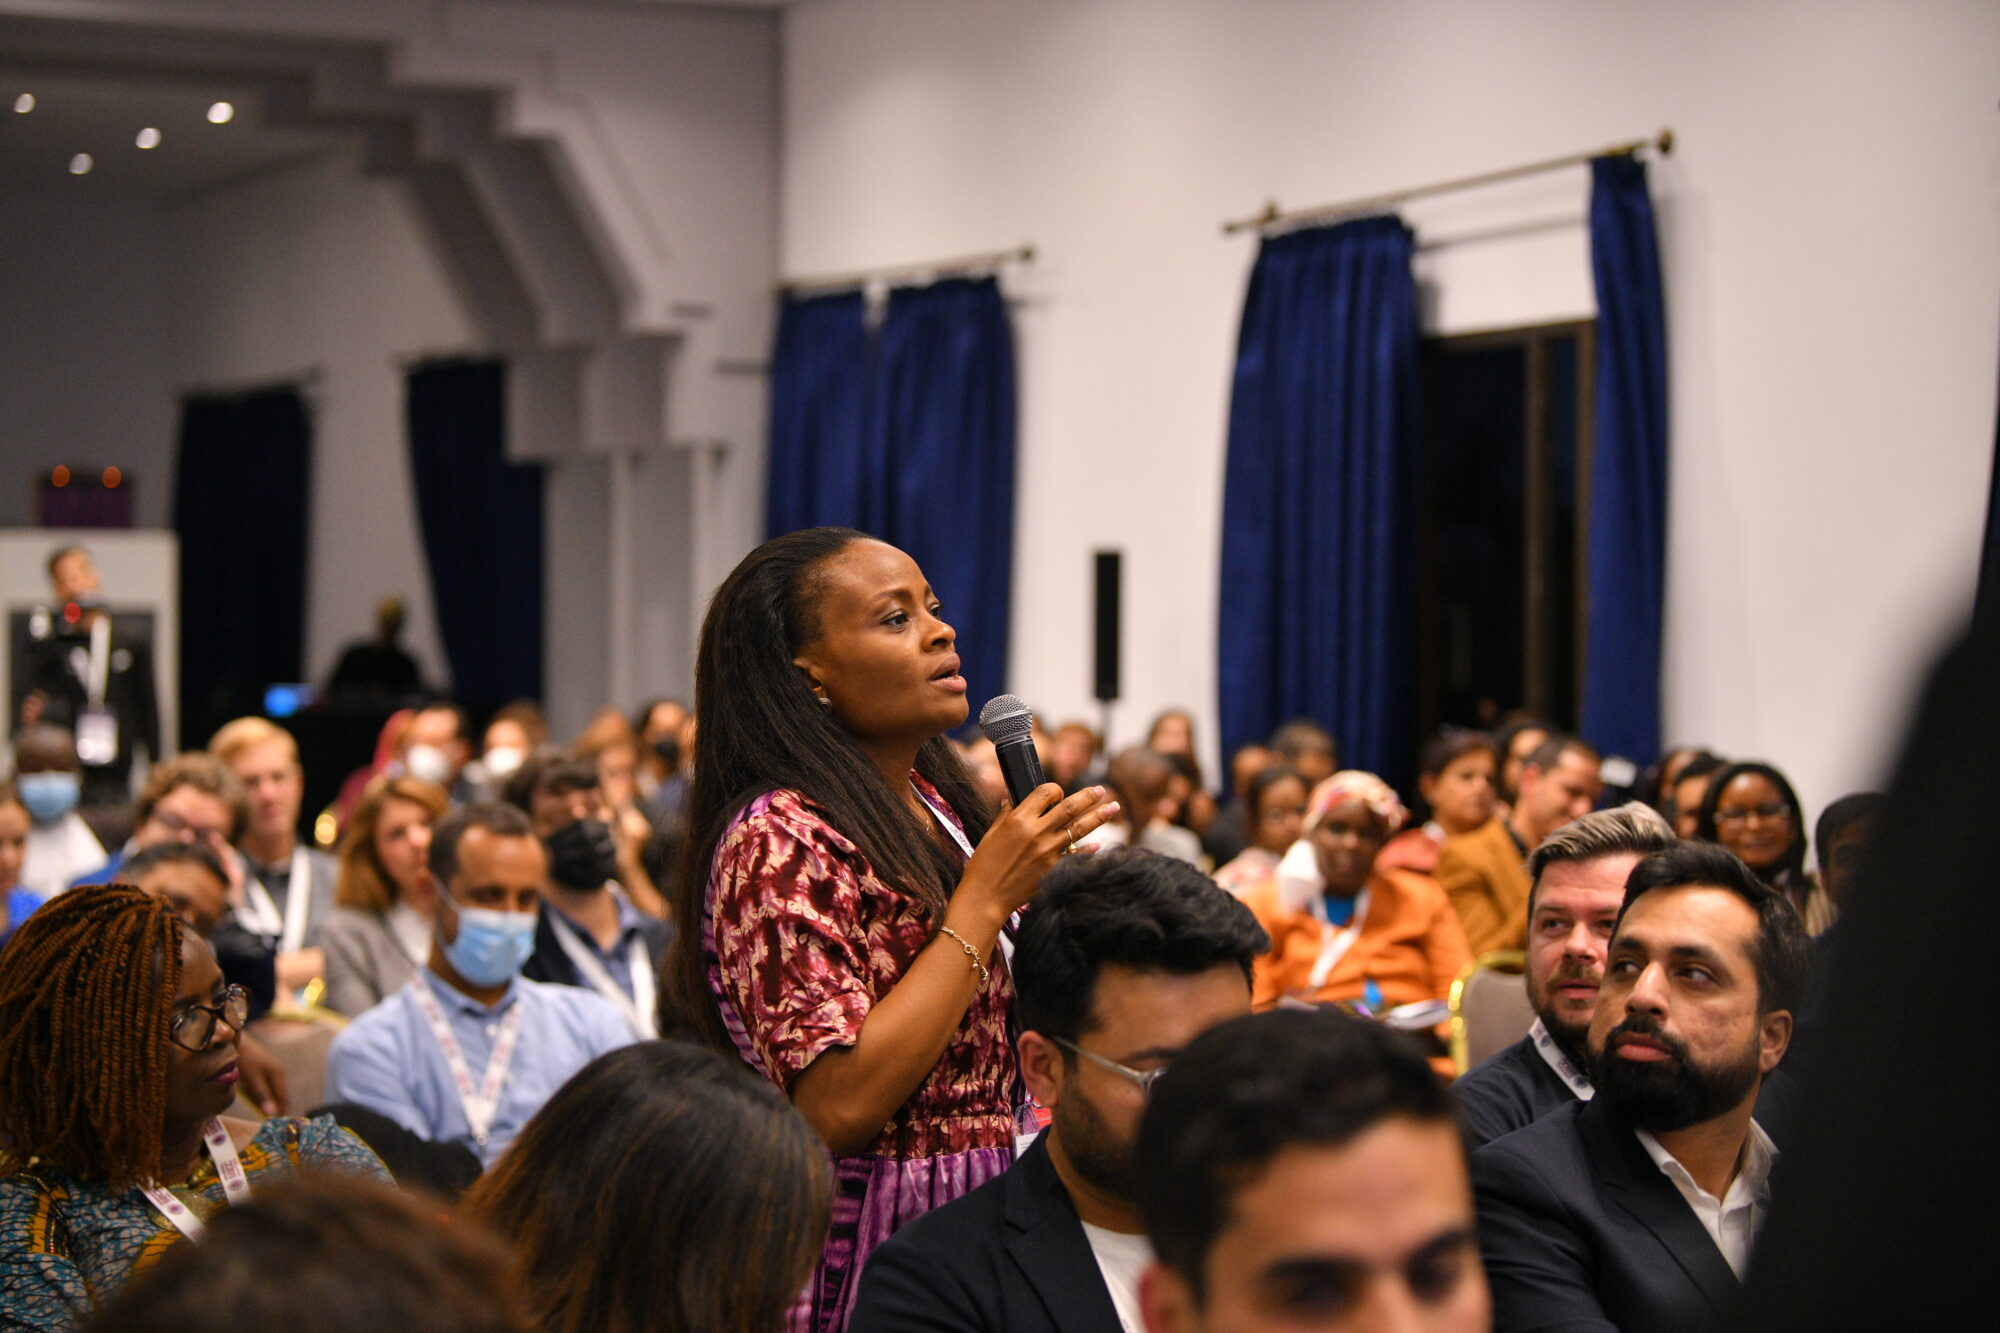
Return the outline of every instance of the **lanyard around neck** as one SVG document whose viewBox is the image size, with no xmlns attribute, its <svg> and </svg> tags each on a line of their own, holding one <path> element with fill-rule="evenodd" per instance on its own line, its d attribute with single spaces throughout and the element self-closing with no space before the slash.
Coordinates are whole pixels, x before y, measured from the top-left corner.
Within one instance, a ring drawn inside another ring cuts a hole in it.
<svg viewBox="0 0 2000 1333">
<path fill-rule="evenodd" d="M 526 1006 L 519 998 L 502 1020 L 481 1081 L 475 1084 L 465 1057 L 449 1026 L 444 1013 L 421 971 L 408 985 L 446 1061 L 464 1113 L 476 1144 L 485 1147 L 518 1041 Z"/>
<path fill-rule="evenodd" d="M 557 912 L 548 908 L 550 923 L 560 945 L 572 963 L 594 990 L 618 1009 L 628 1025 L 641 1040 L 649 1040 L 658 1037 L 654 1008 L 655 977 L 650 952 L 642 934 L 635 933 L 629 943 L 629 961 L 632 977 L 632 993 L 627 995 L 590 945 L 580 938 L 576 928 Z"/>
<path fill-rule="evenodd" d="M 949 814 L 912 782 L 912 789 L 937 820 L 969 861 L 974 854 L 973 847 L 960 827 Z"/>
<path fill-rule="evenodd" d="M 1321 949 L 1310 976 L 1310 987 L 1315 990 L 1323 986 L 1334 968 L 1357 941 L 1368 910 L 1371 888 L 1364 888 L 1354 901 L 1351 915 L 1346 925 L 1337 930 L 1331 925 L 1321 895 L 1312 900 L 1313 915 L 1320 922 L 1322 935 Z"/>
<path fill-rule="evenodd" d="M 238 1153 L 226 1127 L 217 1118 L 212 1118 L 204 1125 L 203 1142 L 224 1190 L 226 1206 L 240 1205 L 250 1198 L 250 1187 Z M 162 1185 L 141 1185 L 141 1192 L 187 1239 L 199 1241 L 207 1235 L 207 1227 L 196 1214 Z"/>
</svg>

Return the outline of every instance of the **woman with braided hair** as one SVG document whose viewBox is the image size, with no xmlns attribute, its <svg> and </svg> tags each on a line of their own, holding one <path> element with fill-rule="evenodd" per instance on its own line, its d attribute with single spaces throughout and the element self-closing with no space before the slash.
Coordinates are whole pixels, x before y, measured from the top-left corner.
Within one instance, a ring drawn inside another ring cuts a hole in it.
<svg viewBox="0 0 2000 1333">
<path fill-rule="evenodd" d="M 136 1270 L 146 1266 L 181 1238 L 205 1235 L 206 1219 L 252 1193 L 260 1181 L 322 1167 L 389 1179 L 368 1147 L 327 1118 L 250 1121 L 227 1117 L 238 1076 L 237 1048 L 248 996 L 225 981 L 207 943 L 180 922 L 171 905 L 128 885 L 72 889 L 33 914 L 0 954 L 0 1329 L 74 1329 Z"/>
</svg>

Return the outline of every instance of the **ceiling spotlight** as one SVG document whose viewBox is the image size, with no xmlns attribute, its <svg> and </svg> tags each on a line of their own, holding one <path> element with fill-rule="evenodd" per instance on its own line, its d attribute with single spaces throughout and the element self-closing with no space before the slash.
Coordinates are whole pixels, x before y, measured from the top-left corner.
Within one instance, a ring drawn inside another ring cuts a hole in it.
<svg viewBox="0 0 2000 1333">
<path fill-rule="evenodd" d="M 78 153 L 71 158 L 68 169 L 71 174 L 80 176 L 88 173 L 92 170 L 94 163 L 92 156 L 87 153 Z"/>
<path fill-rule="evenodd" d="M 136 146 L 141 149 L 151 149 L 157 147 L 162 141 L 161 133 L 157 128 L 147 127 L 140 130 L 136 138 Z"/>
<path fill-rule="evenodd" d="M 16 113 L 25 114 L 35 110 L 36 100 L 32 93 L 21 93 L 14 101 L 13 108 Z"/>
<path fill-rule="evenodd" d="M 234 117 L 235 109 L 231 103 L 226 101 L 219 101 L 211 105 L 207 112 L 207 118 L 210 123 L 219 125 L 227 123 Z"/>
</svg>

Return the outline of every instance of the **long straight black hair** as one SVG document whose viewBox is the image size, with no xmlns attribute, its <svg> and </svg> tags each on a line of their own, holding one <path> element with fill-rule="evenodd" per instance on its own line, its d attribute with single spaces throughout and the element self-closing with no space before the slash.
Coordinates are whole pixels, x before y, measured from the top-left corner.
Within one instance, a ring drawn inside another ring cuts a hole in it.
<svg viewBox="0 0 2000 1333">
<path fill-rule="evenodd" d="M 719 1049 L 732 1049 L 705 974 L 701 931 L 713 855 L 732 819 L 746 804 L 773 790 L 796 790 L 852 843 L 882 879 L 923 900 L 940 926 L 946 904 L 963 871 L 963 863 L 907 806 L 828 708 L 821 706 L 793 658 L 819 634 L 820 566 L 854 542 L 874 539 L 851 528 L 804 529 L 768 541 L 747 555 L 717 589 L 704 621 L 697 658 L 694 763 L 688 814 L 689 843 L 680 863 L 673 900 L 677 929 L 663 1010 L 692 1025 L 693 1033 Z M 923 744 L 915 767 L 957 814 L 974 844 L 983 836 L 992 815 L 950 742 L 940 735 Z"/>
</svg>

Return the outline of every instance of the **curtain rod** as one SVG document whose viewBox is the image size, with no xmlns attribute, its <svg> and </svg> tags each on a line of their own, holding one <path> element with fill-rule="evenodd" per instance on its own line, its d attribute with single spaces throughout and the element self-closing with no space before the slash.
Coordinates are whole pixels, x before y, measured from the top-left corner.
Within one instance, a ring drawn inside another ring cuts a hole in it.
<svg viewBox="0 0 2000 1333">
<path fill-rule="evenodd" d="M 807 291 L 828 292 L 867 286 L 879 280 L 896 286 L 901 279 L 953 276 L 995 269 L 1010 263 L 1030 263 L 1037 253 L 1031 243 L 1012 248 L 945 259 L 814 276 L 789 278 L 781 281 L 778 287 L 780 293 Z"/>
<path fill-rule="evenodd" d="M 1600 157 L 1631 156 L 1650 148 L 1661 154 L 1671 154 L 1675 133 L 1666 127 L 1655 138 L 1632 141 L 1603 148 L 1369 196 L 1293 211 L 1281 211 L 1274 200 L 1255 216 L 1224 222 L 1221 229 L 1226 236 L 1249 230 L 1267 231 L 1301 226 L 1332 218 L 1378 211 L 1412 199 L 1488 185 L 1586 163 Z"/>
</svg>

